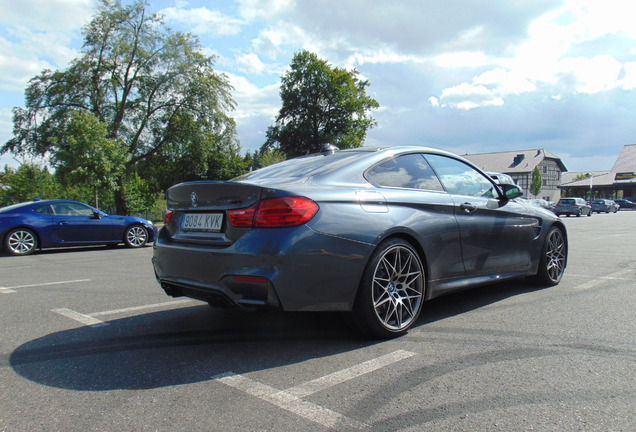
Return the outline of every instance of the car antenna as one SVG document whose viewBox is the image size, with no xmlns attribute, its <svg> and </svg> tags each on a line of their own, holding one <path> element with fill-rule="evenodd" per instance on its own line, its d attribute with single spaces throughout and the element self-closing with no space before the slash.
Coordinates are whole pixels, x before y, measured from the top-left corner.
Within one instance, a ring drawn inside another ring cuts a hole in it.
<svg viewBox="0 0 636 432">
<path fill-rule="evenodd" d="M 329 143 L 327 143 L 322 146 L 320 154 L 321 153 L 325 155 L 329 155 L 335 153 L 335 152 L 340 150 L 338 147 L 333 144 Z"/>
</svg>

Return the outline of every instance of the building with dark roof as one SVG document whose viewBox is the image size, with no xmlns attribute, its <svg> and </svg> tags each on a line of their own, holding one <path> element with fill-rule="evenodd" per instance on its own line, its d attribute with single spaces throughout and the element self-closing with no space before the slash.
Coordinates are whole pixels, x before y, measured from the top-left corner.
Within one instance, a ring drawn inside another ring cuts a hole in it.
<svg viewBox="0 0 636 432">
<path fill-rule="evenodd" d="M 523 189 L 525 197 L 534 198 L 534 196 L 530 196 L 529 190 L 532 180 L 532 172 L 537 166 L 542 174 L 542 188 L 540 193 L 536 198 L 541 198 L 550 201 L 559 201 L 561 191 L 558 187 L 561 182 L 562 173 L 567 170 L 561 159 L 552 153 L 543 149 L 535 149 L 533 150 L 524 150 L 466 155 L 462 156 L 484 171 L 504 173 L 512 177 L 519 186 Z"/>
<path fill-rule="evenodd" d="M 563 184 L 559 186 L 563 191 L 563 196 L 578 196 L 590 198 L 594 197 L 599 198 L 624 198 L 631 199 L 636 198 L 636 144 L 630 145 L 625 145 L 610 172 L 597 175 L 591 173 L 584 179 Z"/>
</svg>

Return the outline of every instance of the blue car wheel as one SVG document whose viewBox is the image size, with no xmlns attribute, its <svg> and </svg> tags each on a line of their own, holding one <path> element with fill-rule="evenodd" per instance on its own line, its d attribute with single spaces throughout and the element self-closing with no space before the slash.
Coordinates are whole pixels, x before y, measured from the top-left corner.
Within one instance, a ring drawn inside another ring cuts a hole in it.
<svg viewBox="0 0 636 432">
<path fill-rule="evenodd" d="M 138 248 L 144 246 L 148 240 L 148 231 L 143 226 L 139 225 L 133 225 L 126 230 L 125 235 L 125 242 L 126 246 L 134 248 Z"/>
<path fill-rule="evenodd" d="M 4 244 L 4 248 L 10 255 L 28 255 L 34 252 L 38 245 L 37 237 L 33 231 L 25 228 L 18 228 L 9 232 L 5 238 Z"/>
</svg>

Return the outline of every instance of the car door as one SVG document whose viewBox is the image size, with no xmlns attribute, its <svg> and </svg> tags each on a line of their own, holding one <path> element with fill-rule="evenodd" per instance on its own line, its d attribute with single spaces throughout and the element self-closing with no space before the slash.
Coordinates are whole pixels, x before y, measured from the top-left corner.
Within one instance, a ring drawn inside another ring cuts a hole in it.
<svg viewBox="0 0 636 432">
<path fill-rule="evenodd" d="M 92 208 L 80 203 L 66 202 L 68 203 L 57 203 L 51 204 L 55 217 L 55 227 L 54 231 L 57 238 L 63 243 L 73 243 L 77 244 L 110 241 L 116 240 L 111 224 L 107 219 L 96 217 Z"/>
<path fill-rule="evenodd" d="M 461 236 L 462 254 L 467 276 L 492 275 L 517 272 L 523 273 L 530 267 L 531 259 L 529 250 L 532 240 L 539 232 L 539 220 L 525 214 L 525 208 L 522 204 L 502 198 L 497 188 L 491 180 L 468 164 L 460 160 L 447 156 L 428 153 L 425 157 L 440 179 L 446 190 L 452 197 L 454 204 L 454 212 L 458 223 Z"/>
<path fill-rule="evenodd" d="M 394 227 L 406 228 L 413 231 L 425 253 L 431 273 L 426 276 L 433 282 L 464 277 L 465 271 L 462 260 L 459 228 L 454 213 L 454 202 L 424 158 L 422 153 L 410 153 L 391 158 L 371 168 L 366 174 L 367 179 L 379 188 L 382 198 L 389 207 Z"/>
</svg>

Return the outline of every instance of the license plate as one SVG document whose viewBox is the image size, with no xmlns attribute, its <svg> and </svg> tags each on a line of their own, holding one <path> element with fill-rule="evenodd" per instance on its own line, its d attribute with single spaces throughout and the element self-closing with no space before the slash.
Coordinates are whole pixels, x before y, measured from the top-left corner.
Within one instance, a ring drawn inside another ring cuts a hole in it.
<svg viewBox="0 0 636 432">
<path fill-rule="evenodd" d="M 183 215 L 181 226 L 181 229 L 185 231 L 197 231 L 220 232 L 223 221 L 223 213 L 201 213 L 191 214 L 187 213 Z"/>
</svg>

